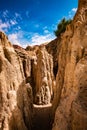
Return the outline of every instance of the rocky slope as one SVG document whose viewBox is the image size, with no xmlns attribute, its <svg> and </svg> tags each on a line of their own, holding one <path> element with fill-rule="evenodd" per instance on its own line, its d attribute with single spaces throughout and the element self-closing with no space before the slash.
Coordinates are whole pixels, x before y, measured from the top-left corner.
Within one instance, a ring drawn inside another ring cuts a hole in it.
<svg viewBox="0 0 87 130">
<path fill-rule="evenodd" d="M 34 47 L 29 46 L 25 49 L 22 48 L 16 45 L 12 46 L 12 45 L 8 40 L 4 33 L 0 32 L 0 130 L 45 130 L 83 130 L 87 130 L 87 0 L 79 0 L 79 4 L 77 12 L 72 23 L 66 29 L 65 33 L 61 34 L 61 37 L 54 40 L 49 43 L 38 46 L 39 45 L 33 46 Z M 52 128 L 52 122 L 54 127 Z M 55 113 L 55 118 L 53 117 Z M 41 120 L 38 122 L 39 118 Z M 54 118 L 54 124 L 53 120 Z"/>
</svg>

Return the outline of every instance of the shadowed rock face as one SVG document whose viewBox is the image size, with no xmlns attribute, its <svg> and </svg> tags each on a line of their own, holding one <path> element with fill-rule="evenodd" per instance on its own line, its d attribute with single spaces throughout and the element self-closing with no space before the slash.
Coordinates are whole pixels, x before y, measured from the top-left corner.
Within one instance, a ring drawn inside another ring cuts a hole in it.
<svg viewBox="0 0 87 130">
<path fill-rule="evenodd" d="M 78 10 L 71 24 L 67 26 L 65 33 L 61 34 L 61 37 L 54 40 L 49 43 L 38 46 L 38 45 L 31 47 L 29 46 L 25 49 L 22 48 L 16 45 L 12 46 L 12 45 L 8 40 L 4 33 L 0 32 L 0 130 L 52 130 L 87 130 L 87 0 L 79 0 Z M 53 117 L 55 112 L 55 118 Z M 52 122 L 54 127 L 52 128 Z M 53 120 L 54 118 L 54 124 Z"/>
</svg>

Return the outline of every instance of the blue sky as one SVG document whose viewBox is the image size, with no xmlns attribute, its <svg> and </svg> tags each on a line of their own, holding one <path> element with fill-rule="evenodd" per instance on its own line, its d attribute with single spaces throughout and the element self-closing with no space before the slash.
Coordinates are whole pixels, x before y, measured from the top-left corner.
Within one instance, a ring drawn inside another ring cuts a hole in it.
<svg viewBox="0 0 87 130">
<path fill-rule="evenodd" d="M 9 40 L 14 44 L 22 45 L 24 47 L 28 45 L 29 44 L 31 45 L 38 44 L 50 41 L 55 38 L 54 34 L 54 30 L 55 30 L 59 21 L 64 17 L 68 18 L 66 19 L 72 18 L 75 14 L 78 4 L 78 0 L 0 0 L 0 31 L 1 31 L 5 32 L 8 36 Z"/>
</svg>

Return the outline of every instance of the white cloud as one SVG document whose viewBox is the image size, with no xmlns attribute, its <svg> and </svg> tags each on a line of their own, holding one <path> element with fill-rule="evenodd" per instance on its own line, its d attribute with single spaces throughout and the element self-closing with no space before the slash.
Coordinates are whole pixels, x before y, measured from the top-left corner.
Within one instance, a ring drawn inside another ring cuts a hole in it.
<svg viewBox="0 0 87 130">
<path fill-rule="evenodd" d="M 19 31 L 20 32 L 13 33 L 8 35 L 8 38 L 11 43 L 15 45 L 18 45 L 24 48 L 26 48 L 29 44 L 27 43 L 29 42 L 24 39 L 23 38 L 23 32 Z"/>
<path fill-rule="evenodd" d="M 72 11 L 75 12 L 77 11 L 77 8 L 73 8 Z"/>
<path fill-rule="evenodd" d="M 8 35 L 9 41 L 11 41 L 12 44 L 20 45 L 19 37 L 19 33 L 12 33 L 14 34 L 10 34 Z"/>
<path fill-rule="evenodd" d="M 50 32 L 46 29 L 47 30 L 44 30 L 45 35 L 46 34 Z"/>
<path fill-rule="evenodd" d="M 7 30 L 10 26 L 9 22 L 4 23 L 6 22 L 2 22 L 2 20 L 0 20 L 0 31 L 6 32 L 4 31 Z"/>
<path fill-rule="evenodd" d="M 19 20 L 21 19 L 21 15 L 19 13 L 15 13 L 14 16 L 13 14 L 11 18 L 10 16 L 10 12 L 8 10 L 2 11 L 2 13 L 0 13 L 1 17 L 2 18 L 4 19 L 0 19 L 0 31 L 2 31 L 6 33 L 9 33 L 9 29 L 13 29 L 13 32 L 15 30 L 16 31 L 21 29 L 21 27 L 20 26 L 16 26 L 13 28 L 14 25 L 18 25 Z"/>
<path fill-rule="evenodd" d="M 37 33 L 31 35 L 30 39 L 29 40 L 24 38 L 23 34 L 24 36 L 24 32 L 20 32 L 20 31 L 17 33 L 9 34 L 8 37 L 12 44 L 15 44 L 23 47 L 24 48 L 25 48 L 29 45 L 33 45 L 31 46 L 35 45 L 39 45 L 44 43 L 49 42 L 55 38 L 56 37 L 52 34 L 49 34 L 41 35 Z"/>
<path fill-rule="evenodd" d="M 44 30 L 48 28 L 47 26 L 44 26 L 43 29 Z"/>
<path fill-rule="evenodd" d="M 44 33 L 47 34 L 49 33 L 49 30 L 47 26 L 44 26 L 43 29 Z"/>
<path fill-rule="evenodd" d="M 69 10 L 68 17 L 68 18 L 72 19 L 75 14 L 77 10 L 77 8 L 72 8 L 70 12 Z M 66 16 L 66 18 L 67 18 L 67 17 Z"/>
<path fill-rule="evenodd" d="M 22 44 L 22 47 L 25 48 L 30 44 Z"/>
<path fill-rule="evenodd" d="M 39 45 L 46 42 L 49 42 L 55 38 L 52 34 L 42 35 L 40 35 L 37 33 L 35 34 L 34 35 L 31 39 L 30 43 L 32 44 L 30 45 Z"/>
<path fill-rule="evenodd" d="M 15 20 L 10 20 L 11 25 L 16 25 L 17 23 L 17 21 Z"/>
<path fill-rule="evenodd" d="M 3 22 L 0 18 L 0 31 L 7 32 L 9 32 L 9 29 L 18 23 L 16 22 L 18 21 L 11 19 L 13 20 L 8 20 L 5 22 L 6 21 Z M 15 28 L 16 30 L 16 28 L 21 29 L 19 26 Z"/>
<path fill-rule="evenodd" d="M 6 11 L 3 11 L 2 15 L 4 18 L 8 17 L 8 12 L 9 14 L 8 10 L 4 10 Z"/>
<path fill-rule="evenodd" d="M 2 13 L 2 18 L 5 20 L 0 20 L 0 31 L 2 31 L 8 34 L 9 41 L 11 41 L 12 44 L 16 44 L 21 46 L 24 47 L 25 47 L 30 44 L 31 45 L 38 45 L 43 43 L 48 42 L 55 38 L 56 37 L 52 35 L 54 34 L 50 34 L 49 31 L 49 30 L 47 26 L 43 26 L 45 27 L 43 29 L 42 27 L 44 34 L 42 35 L 38 33 L 28 32 L 28 35 L 26 31 L 24 32 L 25 31 L 20 31 L 23 29 L 19 26 L 19 22 L 21 18 L 22 19 L 21 15 L 19 13 L 15 13 L 10 19 L 9 15 L 10 17 L 8 10 L 7 10 L 3 12 Z M 39 28 L 40 26 L 41 25 L 34 22 L 34 27 Z M 12 34 L 10 34 L 8 33 L 12 32 Z M 15 25 L 17 26 L 14 26 Z"/>
<path fill-rule="evenodd" d="M 19 26 L 18 25 L 17 30 L 20 30 L 22 28 Z"/>
<path fill-rule="evenodd" d="M 16 12 L 15 14 L 15 18 L 18 18 L 22 20 L 21 14 L 20 14 Z"/>
</svg>

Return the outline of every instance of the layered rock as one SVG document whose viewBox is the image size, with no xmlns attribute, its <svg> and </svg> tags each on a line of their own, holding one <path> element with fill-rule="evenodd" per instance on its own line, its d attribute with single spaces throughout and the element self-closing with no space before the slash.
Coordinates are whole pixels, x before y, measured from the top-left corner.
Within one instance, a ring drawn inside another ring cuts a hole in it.
<svg viewBox="0 0 87 130">
<path fill-rule="evenodd" d="M 47 51 L 44 45 L 39 46 L 29 47 L 25 50 L 22 48 L 16 45 L 12 46 L 12 45 L 8 40 L 4 33 L 0 32 L 0 109 L 1 107 L 0 114 L 0 129 L 3 130 L 17 130 L 15 129 L 22 130 L 29 130 L 34 127 L 32 127 L 32 118 L 34 118 L 33 109 L 33 103 L 40 105 L 47 105 L 51 103 L 52 103 L 54 90 L 55 84 L 55 80 L 53 72 L 53 61 L 52 57 Z"/>
<path fill-rule="evenodd" d="M 53 90 L 55 83 L 55 81 L 53 71 L 53 61 L 52 57 L 46 50 L 45 46 L 43 45 L 38 47 L 36 46 L 35 50 L 34 48 L 36 56 L 35 56 L 33 60 L 32 58 L 32 79 L 33 77 L 32 81 L 33 83 L 34 99 L 34 103 L 37 104 L 41 105 L 42 104 L 50 104 L 52 99 L 53 94 Z"/>
<path fill-rule="evenodd" d="M 41 128 L 41 124 L 37 123 L 37 119 L 41 119 L 40 121 L 44 127 L 43 128 L 51 129 L 50 125 L 47 125 L 47 123 L 52 124 L 53 117 L 55 112 L 55 117 L 53 126 L 53 130 L 87 130 L 87 68 L 87 11 L 87 0 L 79 0 L 79 4 L 77 12 L 71 24 L 67 26 L 65 33 L 61 34 L 61 37 L 56 39 L 49 43 L 38 46 L 38 45 L 32 47 L 28 46 L 26 50 L 16 45 L 12 46 L 8 39 L 4 34 L 0 32 L 0 130 L 28 130 Z M 39 124 L 38 128 L 34 125 Z M 47 120 L 45 119 L 47 114 Z M 35 119 L 34 116 L 38 116 Z M 56 113 L 55 110 L 57 106 Z M 44 123 L 42 122 L 44 118 Z"/>
<path fill-rule="evenodd" d="M 71 130 L 69 129 L 76 130 L 86 130 L 87 128 L 87 85 L 87 78 L 86 80 L 87 75 L 86 71 L 87 65 L 87 57 L 86 53 L 87 47 L 87 30 L 86 26 L 87 22 L 87 13 L 86 15 L 87 10 L 85 4 L 86 6 L 87 2 L 86 0 L 79 0 L 79 7 L 76 15 L 72 23 L 68 26 L 66 31 L 62 36 L 61 45 L 61 49 L 60 51 L 58 60 L 59 64 L 59 68 L 56 80 L 57 84 L 57 91 L 59 96 L 58 97 L 59 104 L 56 111 L 54 124 L 53 126 L 53 130 Z"/>
<path fill-rule="evenodd" d="M 26 78 L 24 74 L 24 70 L 22 61 L 20 57 L 18 56 L 10 42 L 8 40 L 6 36 L 1 32 L 0 33 L 0 130 L 14 130 L 18 129 L 23 130 L 27 130 L 31 125 L 31 120 L 32 102 L 32 89 L 28 82 L 28 84 L 26 84 Z M 30 69 L 30 66 L 29 67 Z"/>
</svg>

